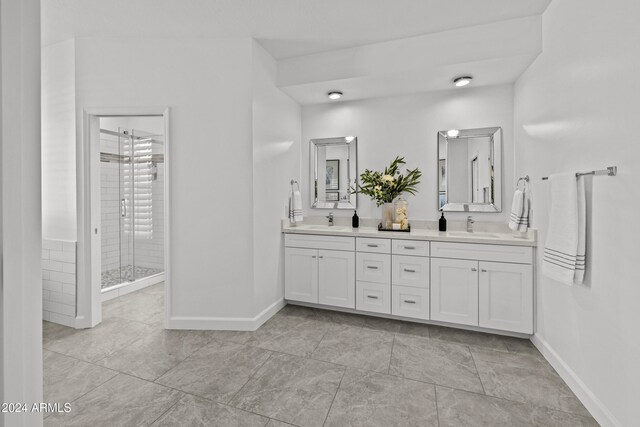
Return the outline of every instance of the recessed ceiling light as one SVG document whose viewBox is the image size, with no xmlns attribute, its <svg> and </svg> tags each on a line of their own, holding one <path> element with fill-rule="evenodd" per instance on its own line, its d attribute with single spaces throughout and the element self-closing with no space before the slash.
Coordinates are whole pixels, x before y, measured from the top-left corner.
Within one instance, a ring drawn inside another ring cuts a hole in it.
<svg viewBox="0 0 640 427">
<path fill-rule="evenodd" d="M 343 93 L 339 91 L 331 91 L 326 95 L 330 98 L 328 99 L 335 100 L 340 99 L 343 95 Z"/>
<path fill-rule="evenodd" d="M 453 129 L 447 131 L 447 136 L 450 137 L 457 137 L 459 134 L 459 130 Z"/>
<path fill-rule="evenodd" d="M 469 84 L 473 78 L 472 76 L 459 76 L 461 77 L 454 78 L 453 83 L 454 81 L 455 86 L 460 87 L 461 87 L 465 86 Z"/>
</svg>

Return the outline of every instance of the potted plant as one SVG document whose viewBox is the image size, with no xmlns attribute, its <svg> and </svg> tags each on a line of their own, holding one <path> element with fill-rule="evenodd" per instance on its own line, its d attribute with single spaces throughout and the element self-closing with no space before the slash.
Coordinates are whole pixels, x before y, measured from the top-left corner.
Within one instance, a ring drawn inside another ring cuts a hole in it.
<svg viewBox="0 0 640 427">
<path fill-rule="evenodd" d="M 364 194 L 372 198 L 378 207 L 382 207 L 382 228 L 391 230 L 394 218 L 394 209 L 393 200 L 406 192 L 415 196 L 422 172 L 417 168 L 412 170 L 408 169 L 404 175 L 400 172 L 400 167 L 406 164 L 404 157 L 397 156 L 384 171 L 373 171 L 366 169 L 360 176 L 360 183 L 351 191 Z"/>
</svg>

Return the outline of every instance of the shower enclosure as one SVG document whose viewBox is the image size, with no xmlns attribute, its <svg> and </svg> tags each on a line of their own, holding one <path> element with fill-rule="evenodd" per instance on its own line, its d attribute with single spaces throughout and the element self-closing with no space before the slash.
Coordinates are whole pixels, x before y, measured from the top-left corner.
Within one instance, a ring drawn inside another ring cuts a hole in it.
<svg viewBox="0 0 640 427">
<path fill-rule="evenodd" d="M 101 287 L 103 294 L 143 280 L 151 284 L 164 280 L 164 148 L 163 135 L 131 128 L 113 127 L 100 129 L 100 155 L 101 245 Z"/>
</svg>

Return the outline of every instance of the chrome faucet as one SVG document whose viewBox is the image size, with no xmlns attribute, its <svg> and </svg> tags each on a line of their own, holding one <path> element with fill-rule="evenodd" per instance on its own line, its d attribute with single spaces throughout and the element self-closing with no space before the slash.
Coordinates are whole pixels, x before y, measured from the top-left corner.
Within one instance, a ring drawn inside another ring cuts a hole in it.
<svg viewBox="0 0 640 427">
<path fill-rule="evenodd" d="M 330 212 L 328 216 L 325 217 L 328 219 L 329 226 L 334 226 L 334 217 L 332 212 Z"/>
<path fill-rule="evenodd" d="M 473 233 L 473 225 L 475 221 L 473 220 L 472 216 L 468 216 L 467 219 L 467 232 Z"/>
</svg>

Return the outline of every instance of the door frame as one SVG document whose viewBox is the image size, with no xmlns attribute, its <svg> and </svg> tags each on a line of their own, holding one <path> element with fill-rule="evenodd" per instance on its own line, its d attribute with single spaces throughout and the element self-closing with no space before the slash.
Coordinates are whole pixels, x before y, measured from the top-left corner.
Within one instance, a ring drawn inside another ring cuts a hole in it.
<svg viewBox="0 0 640 427">
<path fill-rule="evenodd" d="M 101 243 L 100 198 L 95 196 L 91 190 L 100 177 L 99 155 L 93 155 L 97 147 L 92 147 L 92 142 L 99 138 L 99 118 L 104 117 L 157 116 L 164 119 L 164 160 L 165 164 L 164 185 L 164 258 L 165 280 L 165 329 L 168 325 L 171 303 L 170 297 L 171 279 L 170 246 L 171 230 L 171 160 L 170 107 L 129 108 L 106 107 L 108 108 L 83 108 L 82 113 L 82 123 L 76 145 L 77 158 L 76 156 L 77 173 L 76 177 L 77 193 L 77 282 L 76 303 L 77 307 L 75 323 L 75 328 L 92 328 L 102 321 L 102 298 L 100 286 Z"/>
</svg>

